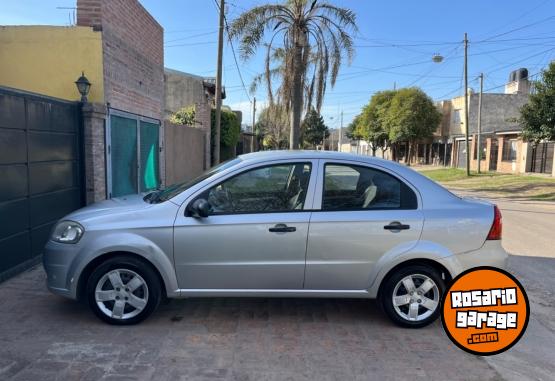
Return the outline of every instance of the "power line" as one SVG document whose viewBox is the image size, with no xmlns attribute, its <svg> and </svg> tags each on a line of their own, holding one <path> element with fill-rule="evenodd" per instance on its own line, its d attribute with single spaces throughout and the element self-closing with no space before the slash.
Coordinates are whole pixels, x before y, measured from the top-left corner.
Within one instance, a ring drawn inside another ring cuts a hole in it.
<svg viewBox="0 0 555 381">
<path fill-rule="evenodd" d="M 424 78 L 429 74 L 435 70 L 435 65 L 437 65 L 437 64 L 432 62 L 432 68 L 428 71 L 420 76 L 409 84 L 407 87 L 411 87 L 412 86 Z M 457 52 L 457 51 L 460 47 L 460 45 L 458 45 L 447 54 L 444 58 L 444 60 L 448 59 L 451 55 Z M 442 69 L 446 66 L 441 66 L 440 70 L 441 69 Z"/>
<path fill-rule="evenodd" d="M 191 46 L 206 45 L 211 44 L 215 44 L 218 42 L 214 41 L 203 41 L 201 42 L 184 43 L 180 44 L 168 45 L 163 46 L 166 48 L 176 47 Z"/>
<path fill-rule="evenodd" d="M 167 41 L 165 41 L 165 44 L 169 43 L 174 42 L 185 40 L 192 38 L 203 36 L 215 34 L 217 34 L 217 31 L 211 31 L 213 32 L 209 32 L 191 35 L 186 37 L 179 38 Z"/>
<path fill-rule="evenodd" d="M 485 90 L 483 91 L 486 92 L 500 88 L 505 87 L 505 84 L 503 84 L 501 85 L 492 87 Z M 528 79 L 535 77 L 541 74 L 541 71 L 534 74 L 528 76 Z"/>
<path fill-rule="evenodd" d="M 500 37 L 514 32 L 528 28 L 542 23 L 555 18 L 555 15 L 553 15 L 548 17 L 533 23 L 532 23 L 519 27 L 513 29 L 496 35 L 490 37 L 483 40 L 477 41 L 478 42 L 484 42 L 489 41 L 498 37 Z"/>
<path fill-rule="evenodd" d="M 235 63 L 236 68 L 242 85 L 248 100 L 252 103 L 249 94 L 245 85 L 243 77 L 239 66 L 234 47 L 233 42 L 230 36 L 229 31 L 229 26 L 224 11 L 224 20 L 225 26 L 227 33 L 228 40 L 232 49 L 233 56 Z M 219 5 L 216 0 L 214 0 L 214 2 L 219 11 L 220 8 Z"/>
<path fill-rule="evenodd" d="M 508 22 L 506 22 L 501 26 L 491 30 L 487 34 L 496 32 L 501 29 L 518 21 L 523 19 L 526 16 L 533 12 L 547 3 L 551 1 L 552 0 L 544 0 L 543 2 L 536 6 L 532 8 L 528 9 L 517 17 Z"/>
</svg>

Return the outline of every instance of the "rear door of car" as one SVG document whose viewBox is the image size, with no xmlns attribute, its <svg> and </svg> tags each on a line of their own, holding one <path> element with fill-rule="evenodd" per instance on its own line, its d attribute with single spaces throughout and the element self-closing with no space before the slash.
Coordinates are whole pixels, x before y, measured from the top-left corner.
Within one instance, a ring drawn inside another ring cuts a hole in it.
<svg viewBox="0 0 555 381">
<path fill-rule="evenodd" d="M 407 251 L 417 243 L 421 234 L 423 223 L 420 198 L 417 191 L 408 183 L 398 175 L 380 166 L 374 166 L 364 162 L 336 160 L 320 160 L 319 164 L 314 203 L 314 209 L 311 217 L 307 247 L 307 257 L 304 288 L 315 290 L 361 290 L 369 288 L 373 266 L 382 256 L 402 253 Z"/>
</svg>

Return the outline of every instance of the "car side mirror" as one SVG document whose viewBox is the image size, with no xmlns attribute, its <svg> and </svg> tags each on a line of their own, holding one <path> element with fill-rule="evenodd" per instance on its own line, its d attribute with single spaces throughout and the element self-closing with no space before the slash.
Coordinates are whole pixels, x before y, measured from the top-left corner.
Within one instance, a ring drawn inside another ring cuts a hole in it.
<svg viewBox="0 0 555 381">
<path fill-rule="evenodd" d="M 201 218 L 205 218 L 209 216 L 211 210 L 210 205 L 207 200 L 201 198 L 194 201 L 190 209 L 191 215 L 192 217 Z"/>
</svg>

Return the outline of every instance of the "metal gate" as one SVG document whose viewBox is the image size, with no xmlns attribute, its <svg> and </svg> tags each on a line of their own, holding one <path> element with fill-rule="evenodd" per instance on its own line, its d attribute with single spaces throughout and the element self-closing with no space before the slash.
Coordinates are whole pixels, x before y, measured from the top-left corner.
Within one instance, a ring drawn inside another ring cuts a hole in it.
<svg viewBox="0 0 555 381">
<path fill-rule="evenodd" d="M 460 140 L 458 141 L 457 142 L 457 167 L 460 168 L 466 168 L 466 143 L 464 140 Z"/>
<path fill-rule="evenodd" d="M 159 121 L 145 117 L 117 110 L 110 109 L 109 114 L 106 136 L 108 151 L 107 167 L 108 171 L 107 182 L 109 198 L 139 193 L 158 188 L 160 183 L 159 174 L 159 155 L 160 149 L 159 134 L 160 126 Z"/>
<path fill-rule="evenodd" d="M 544 143 L 540 143 L 535 146 L 532 146 L 532 148 L 529 172 L 542 173 L 546 173 L 551 174 L 553 167 L 555 144 L 555 142 L 546 142 Z"/>
<path fill-rule="evenodd" d="M 83 187 L 79 104 L 4 88 L 0 89 L 0 281 L 24 268 L 35 261 L 41 253 L 54 223 L 60 218 L 83 205 Z"/>
<path fill-rule="evenodd" d="M 497 169 L 498 155 L 498 140 L 496 139 L 492 139 L 491 142 L 490 154 L 489 169 L 491 171 L 496 171 Z"/>
</svg>

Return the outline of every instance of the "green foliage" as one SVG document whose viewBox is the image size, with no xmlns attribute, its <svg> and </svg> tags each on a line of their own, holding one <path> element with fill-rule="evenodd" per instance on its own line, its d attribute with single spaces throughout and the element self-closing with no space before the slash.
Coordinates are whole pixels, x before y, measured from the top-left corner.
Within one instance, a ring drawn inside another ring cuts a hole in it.
<svg viewBox="0 0 555 381">
<path fill-rule="evenodd" d="M 220 146 L 234 147 L 236 146 L 240 136 L 241 128 L 239 121 L 236 114 L 234 112 L 223 109 L 221 111 L 220 138 Z M 215 109 L 211 109 L 211 138 L 213 142 L 215 138 Z"/>
<path fill-rule="evenodd" d="M 361 116 L 360 114 L 356 116 L 355 116 L 351 123 L 346 127 L 346 129 L 345 133 L 347 137 L 348 138 L 352 140 L 362 140 L 363 136 L 360 134 L 360 130 L 359 126 L 361 122 Z"/>
<path fill-rule="evenodd" d="M 270 105 L 274 105 L 274 96 L 284 106 L 287 112 L 291 112 L 291 137 L 290 148 L 298 149 L 300 126 L 303 109 L 309 110 L 313 104 L 317 110 L 321 109 L 325 92 L 328 85 L 334 86 L 341 66 L 346 62 L 350 63 L 354 55 L 353 35 L 357 33 L 356 16 L 353 11 L 323 1 L 287 0 L 279 3 L 259 5 L 247 10 L 232 22 L 229 29 L 230 37 L 239 41 L 239 48 L 242 58 L 246 60 L 255 55 L 260 47 L 265 46 L 264 74 L 255 82 L 265 84 L 268 91 L 268 100 Z M 280 80 L 277 92 L 272 91 L 272 82 L 275 78 Z M 272 68 L 272 63 L 277 63 L 277 67 Z"/>
<path fill-rule="evenodd" d="M 523 127 L 523 139 L 537 143 L 543 140 L 555 140 L 555 62 L 551 62 L 547 70 L 543 71 L 541 80 L 535 83 L 535 93 L 530 96 L 528 103 L 521 108 L 519 121 Z"/>
<path fill-rule="evenodd" d="M 388 145 L 389 133 L 387 126 L 386 121 L 391 103 L 398 91 L 394 91 L 388 90 L 379 92 L 373 95 L 370 101 L 362 110 L 362 112 L 358 118 L 356 126 L 356 135 L 369 142 L 374 152 L 379 147 L 386 149 Z"/>
<path fill-rule="evenodd" d="M 347 129 L 347 136 L 352 139 L 359 139 L 366 140 L 370 145 L 374 153 L 379 148 L 385 150 L 392 144 L 402 142 L 412 143 L 416 140 L 430 137 L 437 128 L 441 120 L 441 114 L 437 109 L 432 100 L 421 90 L 417 88 L 405 88 L 393 91 L 389 90 L 376 93 L 362 110 L 361 114 L 357 115 Z"/>
<path fill-rule="evenodd" d="M 314 109 L 312 109 L 305 118 L 302 124 L 301 131 L 301 140 L 303 144 L 303 147 L 314 147 L 319 144 L 322 144 L 324 135 L 325 135 L 326 139 L 330 134 L 327 126 L 325 125 L 323 117 Z"/>
<path fill-rule="evenodd" d="M 194 126 L 195 122 L 196 111 L 195 106 L 188 106 L 183 108 L 182 108 L 175 113 L 171 115 L 169 119 L 171 123 L 181 125 Z"/>
<path fill-rule="evenodd" d="M 288 147 L 289 143 L 288 136 L 289 138 L 289 119 L 288 114 L 284 107 L 275 104 L 262 109 L 262 110 L 258 118 L 255 128 L 256 133 L 263 136 L 263 144 L 265 148 L 274 149 L 284 149 Z"/>
<path fill-rule="evenodd" d="M 387 127 L 389 140 L 393 142 L 400 142 L 404 141 L 413 142 L 418 139 L 431 137 L 436 130 L 441 120 L 442 116 L 434 104 L 431 98 L 418 88 L 404 88 L 397 91 L 391 100 L 387 112 L 383 118 L 383 121 Z"/>
</svg>

